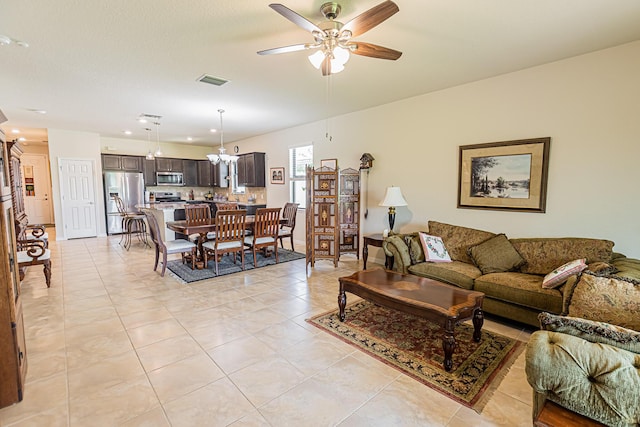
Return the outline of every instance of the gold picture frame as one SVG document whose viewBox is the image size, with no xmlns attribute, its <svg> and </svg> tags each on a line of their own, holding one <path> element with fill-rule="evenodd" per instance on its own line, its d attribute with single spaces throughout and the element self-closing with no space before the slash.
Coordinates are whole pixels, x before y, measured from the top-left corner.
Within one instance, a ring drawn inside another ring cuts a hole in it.
<svg viewBox="0 0 640 427">
<path fill-rule="evenodd" d="M 538 138 L 459 146 L 459 165 L 458 208 L 501 210 L 544 213 L 546 209 L 546 198 L 550 144 L 551 137 Z"/>
</svg>

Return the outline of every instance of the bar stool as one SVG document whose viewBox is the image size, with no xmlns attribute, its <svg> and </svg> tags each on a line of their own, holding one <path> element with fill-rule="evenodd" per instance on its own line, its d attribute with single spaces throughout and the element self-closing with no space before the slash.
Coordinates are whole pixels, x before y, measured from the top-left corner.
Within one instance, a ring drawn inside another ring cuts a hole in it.
<svg viewBox="0 0 640 427">
<path fill-rule="evenodd" d="M 140 242 L 146 246 L 151 247 L 147 241 L 146 236 L 147 231 L 145 219 L 145 215 L 143 213 L 133 212 L 127 212 L 122 199 L 118 196 L 113 196 L 118 210 L 122 218 L 121 222 L 122 230 L 121 238 L 119 244 L 123 244 L 123 239 L 125 249 L 129 250 L 131 243 L 131 235 L 135 234 Z"/>
</svg>

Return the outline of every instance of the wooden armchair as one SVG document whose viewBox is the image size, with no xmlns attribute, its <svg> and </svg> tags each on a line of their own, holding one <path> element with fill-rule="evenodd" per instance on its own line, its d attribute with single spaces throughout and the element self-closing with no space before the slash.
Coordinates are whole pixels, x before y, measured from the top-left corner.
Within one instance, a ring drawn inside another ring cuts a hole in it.
<svg viewBox="0 0 640 427">
<path fill-rule="evenodd" d="M 209 254 L 213 256 L 215 263 L 215 271 L 218 276 L 218 264 L 219 256 L 228 253 L 233 253 L 234 264 L 236 262 L 235 253 L 240 252 L 243 271 L 245 269 L 244 254 L 244 246 L 246 214 L 246 210 L 219 210 L 216 215 L 215 240 L 203 243 L 202 246 L 204 253 L 204 263 L 207 267 Z"/>
<path fill-rule="evenodd" d="M 17 258 L 20 280 L 24 280 L 26 268 L 30 266 L 42 265 L 47 287 L 49 288 L 51 283 L 51 254 L 48 248 L 48 243 L 42 240 L 32 239 L 25 239 L 25 230 L 17 224 L 16 229 L 16 234 L 18 237 L 16 241 L 17 245 Z"/>
<path fill-rule="evenodd" d="M 289 237 L 291 242 L 291 250 L 294 251 L 293 232 L 295 228 L 296 222 L 296 216 L 299 203 L 286 203 L 283 209 L 282 214 L 283 219 L 285 222 L 281 223 L 279 232 L 278 233 L 278 238 L 280 242 L 281 247 L 283 248 L 283 238 Z"/>
<path fill-rule="evenodd" d="M 160 252 L 163 256 L 161 275 L 163 277 L 165 273 L 167 262 L 167 255 L 170 254 L 180 253 L 183 264 L 186 263 L 187 258 L 184 254 L 190 254 L 191 268 L 195 269 L 196 250 L 196 246 L 194 243 L 184 239 L 179 239 L 163 242 L 158 223 L 153 214 L 144 212 L 145 217 L 146 216 L 149 227 L 150 235 L 155 247 L 155 258 L 154 271 L 157 271 Z"/>
<path fill-rule="evenodd" d="M 254 229 L 252 236 L 245 237 L 244 244 L 252 249 L 254 262 L 254 266 L 257 267 L 257 250 L 273 246 L 275 255 L 276 263 L 279 263 L 277 248 L 278 236 L 281 208 L 260 208 L 256 210 Z"/>
</svg>

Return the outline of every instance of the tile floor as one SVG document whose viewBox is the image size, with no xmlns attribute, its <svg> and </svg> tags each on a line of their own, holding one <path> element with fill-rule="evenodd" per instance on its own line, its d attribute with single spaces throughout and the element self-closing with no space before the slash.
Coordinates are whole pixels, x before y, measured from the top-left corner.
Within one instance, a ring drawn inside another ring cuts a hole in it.
<svg viewBox="0 0 640 427">
<path fill-rule="evenodd" d="M 454 402 L 306 323 L 305 318 L 336 308 L 338 278 L 361 268 L 362 263 L 346 255 L 335 269 L 330 261 L 318 262 L 307 276 L 303 260 L 183 286 L 168 274 L 163 278 L 152 271 L 153 251 L 135 243 L 129 252 L 119 246 L 117 237 L 52 242 L 53 264 L 52 288 L 47 289 L 40 268 L 31 267 L 22 286 L 28 357 L 28 371 L 23 402 L 0 410 L 0 426 L 414 426 L 531 426 L 531 389 L 525 379 L 523 355 L 518 359 L 481 415 Z M 484 327 L 526 341 L 530 331 L 487 320 Z"/>
</svg>

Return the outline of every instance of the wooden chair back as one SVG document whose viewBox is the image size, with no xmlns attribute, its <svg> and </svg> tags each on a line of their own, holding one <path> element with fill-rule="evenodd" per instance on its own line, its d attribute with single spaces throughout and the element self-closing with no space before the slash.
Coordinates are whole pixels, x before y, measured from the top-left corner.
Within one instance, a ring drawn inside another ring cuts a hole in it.
<svg viewBox="0 0 640 427">
<path fill-rule="evenodd" d="M 238 208 L 237 204 L 233 203 L 216 203 L 216 209 L 219 210 L 238 210 Z"/>
<path fill-rule="evenodd" d="M 275 240 L 278 235 L 281 208 L 260 208 L 256 210 L 254 230 L 254 240 L 263 237 L 271 237 Z"/>
<path fill-rule="evenodd" d="M 216 238 L 215 242 L 217 247 L 222 243 L 240 241 L 241 243 L 244 239 L 246 216 L 246 210 L 236 210 L 219 210 L 216 214 L 216 229 L 215 234 Z"/>
<path fill-rule="evenodd" d="M 211 210 L 208 204 L 190 204 L 185 207 L 185 218 L 188 223 L 204 223 L 208 222 L 211 218 Z"/>
<path fill-rule="evenodd" d="M 120 215 L 125 216 L 127 215 L 123 200 L 118 196 L 116 195 L 112 196 L 116 204 L 117 209 L 120 214 Z"/>
<path fill-rule="evenodd" d="M 297 203 L 293 203 L 287 202 L 282 211 L 282 216 L 285 222 L 281 224 L 281 228 L 286 227 L 290 228 L 292 232 L 295 227 L 296 221 L 296 216 L 299 204 Z"/>
</svg>

